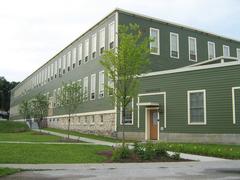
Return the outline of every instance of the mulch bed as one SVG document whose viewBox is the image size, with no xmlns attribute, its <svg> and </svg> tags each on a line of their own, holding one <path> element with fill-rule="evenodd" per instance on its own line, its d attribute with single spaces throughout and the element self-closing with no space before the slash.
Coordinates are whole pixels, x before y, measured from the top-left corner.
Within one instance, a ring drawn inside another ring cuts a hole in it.
<svg viewBox="0 0 240 180">
<path fill-rule="evenodd" d="M 143 160 L 138 157 L 139 156 L 134 155 L 133 154 L 130 158 L 118 161 L 118 162 L 123 163 L 140 162 L 138 163 L 149 162 L 182 162 L 191 161 L 193 160 L 183 159 L 176 160 L 169 157 L 161 157 L 160 159 L 160 157 L 156 159 L 148 160 Z M 112 163 L 116 161 L 112 161 L 112 151 L 110 150 L 106 151 L 101 151 L 96 154 L 104 156 L 108 159 L 104 162 L 108 163 Z"/>
</svg>

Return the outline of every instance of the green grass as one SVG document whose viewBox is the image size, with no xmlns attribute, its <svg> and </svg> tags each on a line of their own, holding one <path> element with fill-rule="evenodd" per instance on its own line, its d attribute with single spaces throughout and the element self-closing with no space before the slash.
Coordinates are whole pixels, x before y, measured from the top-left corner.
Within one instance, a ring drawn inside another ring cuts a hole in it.
<svg viewBox="0 0 240 180">
<path fill-rule="evenodd" d="M 71 144 L 53 144 L 55 145 L 49 144 L 0 144 L 0 163 L 9 163 L 24 164 L 31 163 L 29 164 L 48 163 L 53 163 L 51 164 L 60 163 L 100 163 L 105 161 L 106 157 L 95 154 L 100 151 L 106 150 L 110 150 L 112 148 L 107 146 L 93 145 Z"/>
<path fill-rule="evenodd" d="M 0 133 L 0 141 L 12 141 L 29 142 L 59 142 L 62 138 L 57 136 L 45 134 L 32 131 L 28 131 L 30 132 L 13 133 Z"/>
<path fill-rule="evenodd" d="M 0 121 L 0 133 L 6 133 L 21 132 L 29 131 L 29 129 L 25 122 L 21 122 L 7 121 Z"/>
<path fill-rule="evenodd" d="M 194 144 L 176 143 L 162 143 L 160 144 L 166 148 L 166 149 L 170 151 L 186 153 L 202 155 L 209 156 L 224 158 L 229 159 L 240 159 L 240 145 L 231 145 L 213 144 Z"/>
<path fill-rule="evenodd" d="M 0 177 L 13 174 L 19 172 L 21 171 L 19 169 L 7 168 L 0 168 Z"/>
<path fill-rule="evenodd" d="M 123 142 L 119 139 L 116 139 L 109 137 L 98 135 L 90 134 L 86 134 L 74 131 L 70 131 L 70 135 L 73 135 L 82 137 L 94 139 L 99 140 L 111 142 L 116 143 L 120 143 Z M 66 134 L 69 132 L 66 130 L 51 128 L 46 128 L 43 130 L 47 130 L 60 133 Z"/>
</svg>

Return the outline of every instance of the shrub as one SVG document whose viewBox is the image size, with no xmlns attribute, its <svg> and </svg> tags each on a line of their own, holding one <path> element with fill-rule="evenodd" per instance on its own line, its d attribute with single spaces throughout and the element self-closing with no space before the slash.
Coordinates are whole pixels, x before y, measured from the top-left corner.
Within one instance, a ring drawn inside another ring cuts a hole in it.
<svg viewBox="0 0 240 180">
<path fill-rule="evenodd" d="M 149 141 L 149 142 L 146 143 L 145 148 L 143 159 L 146 160 L 151 160 L 156 157 L 156 152 L 155 151 L 154 144 L 153 143 Z"/>
<path fill-rule="evenodd" d="M 180 153 L 175 153 L 171 155 L 171 158 L 175 160 L 180 160 Z"/>
<path fill-rule="evenodd" d="M 131 150 L 127 147 L 129 146 L 124 146 L 126 147 L 119 147 L 113 150 L 112 160 L 115 161 L 120 161 L 126 159 L 128 159 L 131 155 Z"/>
<path fill-rule="evenodd" d="M 169 155 L 166 150 L 166 148 L 159 143 L 155 145 L 155 153 L 157 157 L 168 157 Z"/>
<path fill-rule="evenodd" d="M 134 145 L 134 149 L 133 150 L 135 154 L 139 157 L 141 158 L 139 159 L 144 159 L 145 148 L 144 145 L 141 144 L 137 142 L 135 142 Z"/>
</svg>

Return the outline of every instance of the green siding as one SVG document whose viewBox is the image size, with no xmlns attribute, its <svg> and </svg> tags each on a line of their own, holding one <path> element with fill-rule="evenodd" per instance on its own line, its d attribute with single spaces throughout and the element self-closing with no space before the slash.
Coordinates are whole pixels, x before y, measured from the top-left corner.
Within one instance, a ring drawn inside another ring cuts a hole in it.
<svg viewBox="0 0 240 180">
<path fill-rule="evenodd" d="M 235 109 L 236 123 L 237 126 L 240 127 L 240 89 L 236 89 L 235 92 Z"/>
<path fill-rule="evenodd" d="M 172 69 L 189 65 L 196 63 L 192 61 L 189 61 L 188 53 L 188 36 L 196 37 L 197 41 L 197 54 L 198 62 L 203 61 L 208 59 L 208 49 L 207 42 L 210 41 L 215 42 L 216 53 L 216 57 L 223 55 L 223 51 L 222 44 L 230 46 L 230 56 L 236 57 L 236 48 L 240 48 L 240 42 L 235 41 L 223 38 L 219 36 L 216 36 L 194 30 L 173 25 L 164 23 L 160 21 L 151 20 L 140 16 L 135 15 L 131 15 L 120 11 L 119 16 L 119 24 L 137 23 L 140 27 L 145 35 L 148 36 L 150 35 L 149 32 L 150 27 L 159 29 L 160 33 L 160 55 L 150 55 L 151 68 L 150 66 L 151 71 L 156 71 L 163 70 Z M 179 33 L 179 59 L 170 58 L 170 32 Z"/>
<path fill-rule="evenodd" d="M 167 127 L 163 132 L 188 133 L 240 133 L 239 124 L 239 114 L 238 116 L 238 122 L 235 126 L 233 123 L 232 108 L 232 87 L 240 86 L 240 79 L 239 75 L 240 69 L 240 65 L 235 66 L 223 67 L 208 69 L 198 70 L 186 72 L 176 73 L 154 76 L 140 78 L 141 89 L 140 93 L 159 92 L 166 92 L 167 112 Z M 188 125 L 187 108 L 187 91 L 192 90 L 200 90 L 202 89 L 206 89 L 207 125 Z M 134 122 L 134 126 L 127 127 L 127 131 L 140 131 L 144 132 L 145 128 L 145 111 L 144 107 L 140 107 L 140 128 L 137 127 L 137 116 L 135 116 Z M 149 98 L 144 100 L 156 102 L 157 96 Z M 236 108 L 239 109 L 239 100 L 237 100 L 238 104 Z M 135 111 L 137 111 L 137 107 L 135 105 Z M 158 103 L 162 104 L 161 99 Z M 239 99 L 239 94 L 237 94 L 238 99 Z"/>
</svg>

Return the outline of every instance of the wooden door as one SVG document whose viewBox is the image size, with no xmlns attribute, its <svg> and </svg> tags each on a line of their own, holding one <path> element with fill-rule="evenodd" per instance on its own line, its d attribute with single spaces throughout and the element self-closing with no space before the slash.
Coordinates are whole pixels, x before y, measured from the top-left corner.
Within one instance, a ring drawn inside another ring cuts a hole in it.
<svg viewBox="0 0 240 180">
<path fill-rule="evenodd" d="M 158 138 L 157 139 L 158 131 L 157 133 L 158 129 L 158 123 L 157 116 L 158 118 L 157 112 L 158 114 L 157 110 L 150 110 L 150 139 L 153 140 L 157 140 Z"/>
</svg>

